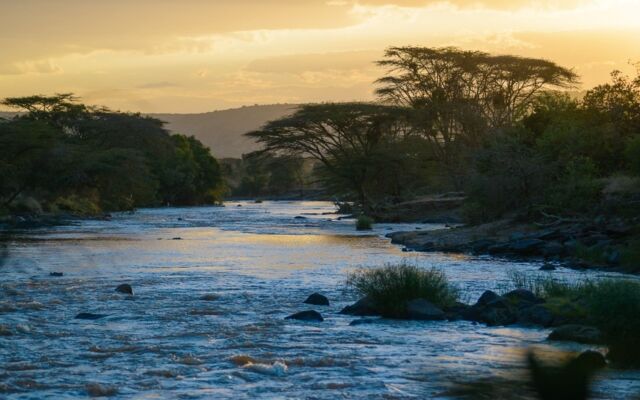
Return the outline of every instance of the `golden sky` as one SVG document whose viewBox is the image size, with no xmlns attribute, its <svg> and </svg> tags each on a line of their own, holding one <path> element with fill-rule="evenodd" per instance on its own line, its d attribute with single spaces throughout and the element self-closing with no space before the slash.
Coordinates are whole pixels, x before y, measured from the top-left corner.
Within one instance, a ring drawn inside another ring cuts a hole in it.
<svg viewBox="0 0 640 400">
<path fill-rule="evenodd" d="M 201 112 L 253 104 L 364 100 L 373 98 L 373 81 L 382 73 L 373 63 L 386 47 L 394 45 L 447 46 L 546 58 L 575 69 L 582 77 L 583 89 L 606 81 L 611 70 L 618 69 L 631 73 L 630 61 L 640 61 L 640 0 L 194 0 L 0 0 L 0 97 L 72 91 L 88 102 L 126 111 L 157 112 Z"/>
</svg>

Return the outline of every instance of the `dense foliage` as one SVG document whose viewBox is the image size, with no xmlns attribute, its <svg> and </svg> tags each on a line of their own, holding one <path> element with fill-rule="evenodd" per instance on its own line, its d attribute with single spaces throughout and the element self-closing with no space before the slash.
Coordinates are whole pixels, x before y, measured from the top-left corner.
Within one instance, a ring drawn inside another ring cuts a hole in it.
<svg viewBox="0 0 640 400">
<path fill-rule="evenodd" d="M 4 212 L 11 211 L 50 212 L 65 211 L 84 214 L 94 214 L 102 211 L 126 210 L 141 206 L 164 204 L 192 205 L 219 201 L 223 186 L 219 165 L 206 148 L 196 138 L 179 135 L 171 135 L 164 129 L 161 121 L 136 114 L 121 113 L 79 104 L 72 95 L 63 94 L 49 97 L 39 96 L 5 99 L 1 104 L 24 111 L 12 119 L 0 121 L 0 207 Z"/>
</svg>

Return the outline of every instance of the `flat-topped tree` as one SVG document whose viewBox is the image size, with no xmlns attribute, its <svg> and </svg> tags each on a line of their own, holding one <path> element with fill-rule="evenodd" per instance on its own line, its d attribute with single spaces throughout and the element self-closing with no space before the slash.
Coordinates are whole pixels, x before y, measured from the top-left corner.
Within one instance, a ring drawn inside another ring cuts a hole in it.
<svg viewBox="0 0 640 400">
<path fill-rule="evenodd" d="M 264 151 L 279 154 L 288 154 L 306 156 L 317 160 L 322 164 L 325 174 L 324 182 L 338 193 L 353 193 L 366 212 L 373 204 L 370 194 L 380 188 L 383 175 L 381 169 L 401 168 L 402 160 L 395 164 L 389 161 L 395 157 L 403 158 L 398 154 L 392 154 L 391 149 L 410 136 L 410 127 L 406 122 L 403 109 L 397 107 L 366 103 L 329 103 L 303 106 L 291 115 L 268 123 L 259 130 L 246 134 L 264 145 Z"/>
<path fill-rule="evenodd" d="M 375 93 L 386 103 L 415 109 L 413 122 L 422 135 L 432 142 L 435 154 L 447 167 L 459 160 L 459 152 L 466 147 L 477 147 L 490 131 L 510 126 L 528 114 L 536 95 L 546 89 L 572 87 L 577 81 L 577 76 L 573 71 L 546 60 L 505 55 L 492 55 L 478 51 L 466 51 L 455 48 L 391 47 L 385 53 L 385 57 L 377 63 L 388 70 L 386 75 L 376 81 L 379 86 Z"/>
</svg>

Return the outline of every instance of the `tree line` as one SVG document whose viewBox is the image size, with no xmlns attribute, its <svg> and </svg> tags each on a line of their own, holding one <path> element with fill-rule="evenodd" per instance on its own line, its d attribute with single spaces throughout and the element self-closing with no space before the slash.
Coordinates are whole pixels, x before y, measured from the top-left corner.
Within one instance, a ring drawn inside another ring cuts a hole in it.
<svg viewBox="0 0 640 400">
<path fill-rule="evenodd" d="M 51 96 L 34 96 L 4 99 L 1 104 L 19 111 L 15 117 L 0 121 L 0 212 L 67 212 L 85 214 L 95 214 L 106 211 L 129 210 L 140 206 L 163 205 L 193 205 L 220 202 L 224 187 L 219 165 L 206 147 L 194 137 L 170 133 L 164 129 L 162 121 L 137 114 L 124 113 L 82 104 L 71 94 L 59 94 Z"/>
<path fill-rule="evenodd" d="M 490 54 L 452 48 L 392 47 L 378 63 L 387 73 L 376 81 L 378 101 L 373 103 L 333 103 L 305 105 L 291 115 L 269 123 L 248 135 L 264 145 L 262 152 L 273 155 L 311 158 L 319 163 L 318 177 L 331 193 L 356 203 L 365 213 L 374 215 L 385 206 L 423 194 L 453 190 L 467 193 L 465 213 L 469 220 L 481 222 L 518 210 L 526 217 L 541 213 L 573 214 L 590 212 L 599 205 L 609 186 L 629 186 L 630 192 L 637 191 L 640 161 L 640 73 L 634 79 L 614 70 L 610 83 L 599 85 L 578 96 L 575 90 L 580 79 L 574 71 L 547 60 Z"/>
</svg>

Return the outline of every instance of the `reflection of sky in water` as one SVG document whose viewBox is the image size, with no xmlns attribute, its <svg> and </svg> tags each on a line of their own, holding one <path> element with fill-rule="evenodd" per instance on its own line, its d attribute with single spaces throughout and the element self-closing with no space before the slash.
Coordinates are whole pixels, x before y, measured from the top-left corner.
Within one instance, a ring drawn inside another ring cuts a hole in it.
<svg viewBox="0 0 640 400">
<path fill-rule="evenodd" d="M 0 396 L 20 397 L 20 393 L 32 393 L 37 397 L 84 397 L 86 382 L 117 386 L 122 397 L 173 397 L 206 398 L 230 396 L 244 398 L 284 396 L 317 398 L 403 396 L 435 397 L 453 377 L 503 376 L 519 369 L 523 346 L 535 343 L 542 352 L 555 350 L 543 341 L 548 331 L 537 329 L 480 327 L 469 323 L 387 321 L 355 327 L 347 326 L 353 318 L 336 314 L 355 297 L 344 291 L 344 277 L 353 268 L 404 260 L 420 265 L 441 267 L 462 290 L 468 302 L 474 301 L 483 290 L 505 287 L 509 269 L 536 271 L 540 263 L 515 263 L 488 258 L 457 255 L 405 253 L 382 236 L 391 230 L 430 229 L 435 226 L 377 224 L 373 232 L 355 232 L 353 220 L 337 220 L 331 204 L 318 202 L 239 203 L 222 208 L 153 209 L 115 215 L 112 221 L 85 221 L 76 225 L 23 233 L 8 246 L 9 258 L 1 270 L 0 322 L 16 334 L 0 338 L 0 377 Z M 300 302 L 314 290 L 326 293 L 333 303 L 330 308 L 318 307 L 327 320 L 320 325 L 283 321 L 284 315 L 309 308 Z M 621 399 L 640 386 L 634 372 L 616 372 L 600 383 L 603 393 L 618 393 Z M 249 370 L 229 360 L 240 354 L 266 364 L 265 369 Z M 128 301 L 112 292 L 116 284 L 131 281 L 137 294 Z M 93 322 L 72 320 L 76 313 L 85 311 L 109 314 L 107 318 Z M 573 279 L 602 274 L 559 269 L 554 275 Z M 290 367 L 282 377 L 274 373 L 273 363 L 281 359 Z M 220 293 L 221 299 L 207 303 L 197 299 L 205 293 Z M 64 271 L 65 277 L 54 279 L 47 275 L 52 271 Z M 578 350 L 585 346 L 562 344 L 563 349 Z"/>
</svg>

